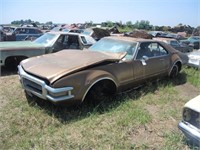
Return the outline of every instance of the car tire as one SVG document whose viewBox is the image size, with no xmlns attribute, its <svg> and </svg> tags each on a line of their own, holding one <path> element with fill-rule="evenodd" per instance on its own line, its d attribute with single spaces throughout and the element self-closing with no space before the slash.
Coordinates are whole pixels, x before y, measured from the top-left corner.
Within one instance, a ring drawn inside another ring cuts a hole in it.
<svg viewBox="0 0 200 150">
<path fill-rule="evenodd" d="M 86 97 L 86 102 L 90 105 L 96 106 L 105 102 L 106 101 L 110 101 L 111 97 L 115 94 L 114 89 L 113 91 L 111 90 L 115 88 L 108 88 L 113 86 L 108 86 L 110 85 L 106 84 L 106 82 L 101 82 L 96 84 L 89 90 L 89 91 Z"/>
<path fill-rule="evenodd" d="M 177 76 L 179 72 L 179 68 L 177 64 L 175 64 L 172 69 L 170 73 L 170 78 L 174 78 L 177 77 Z"/>
</svg>

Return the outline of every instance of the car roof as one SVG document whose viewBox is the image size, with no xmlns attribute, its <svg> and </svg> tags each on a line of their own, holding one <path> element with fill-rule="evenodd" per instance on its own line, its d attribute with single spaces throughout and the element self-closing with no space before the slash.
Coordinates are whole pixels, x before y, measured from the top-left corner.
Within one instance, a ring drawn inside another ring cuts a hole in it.
<svg viewBox="0 0 200 150">
<path fill-rule="evenodd" d="M 176 39 L 172 38 L 167 38 L 157 37 L 152 39 L 155 39 L 153 40 L 166 41 L 178 41 Z"/>
<path fill-rule="evenodd" d="M 167 49 L 168 51 L 173 52 L 177 52 L 177 50 L 172 47 L 168 44 L 162 41 L 161 41 L 150 39 L 135 38 L 122 36 L 107 36 L 109 37 L 105 37 L 103 38 L 110 39 L 119 40 L 123 41 L 134 42 L 140 42 L 138 43 L 147 42 L 155 42 L 159 43 Z"/>
<path fill-rule="evenodd" d="M 126 41 L 131 42 L 152 42 L 156 40 L 149 39 L 137 38 L 136 38 L 121 36 L 107 36 L 109 37 L 105 37 L 103 38 L 118 40 Z"/>
<path fill-rule="evenodd" d="M 78 35 L 76 36 L 80 35 L 85 36 L 89 36 L 84 34 L 74 32 L 70 32 L 58 31 L 51 31 L 46 33 L 50 33 L 58 35 L 62 34 L 65 35 Z"/>
</svg>

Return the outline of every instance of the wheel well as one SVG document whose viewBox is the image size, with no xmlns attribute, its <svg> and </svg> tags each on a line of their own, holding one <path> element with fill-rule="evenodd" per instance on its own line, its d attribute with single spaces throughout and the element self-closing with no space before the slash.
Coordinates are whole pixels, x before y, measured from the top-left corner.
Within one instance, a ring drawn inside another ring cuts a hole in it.
<svg viewBox="0 0 200 150">
<path fill-rule="evenodd" d="M 104 88 L 104 92 L 107 94 L 112 95 L 110 94 L 115 94 L 117 91 L 117 87 L 115 83 L 115 82 L 110 79 L 103 79 L 101 80 L 96 82 L 91 86 L 90 86 L 86 92 L 86 93 L 82 100 L 83 101 L 87 96 L 88 95 L 90 94 L 90 90 L 91 91 L 94 89 L 98 86 L 101 86 L 99 87 Z"/>
<path fill-rule="evenodd" d="M 181 62 L 179 61 L 175 64 L 178 66 L 179 72 L 181 70 L 182 66 Z"/>
<path fill-rule="evenodd" d="M 23 56 L 10 56 L 6 58 L 5 63 L 6 66 L 16 66 L 23 60 L 29 57 Z"/>
</svg>

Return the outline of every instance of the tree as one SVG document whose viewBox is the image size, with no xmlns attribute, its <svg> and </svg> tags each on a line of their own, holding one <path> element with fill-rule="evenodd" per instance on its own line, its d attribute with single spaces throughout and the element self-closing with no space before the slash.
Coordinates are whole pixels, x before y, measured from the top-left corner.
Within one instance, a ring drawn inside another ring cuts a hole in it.
<svg viewBox="0 0 200 150">
<path fill-rule="evenodd" d="M 46 25 L 52 25 L 54 23 L 52 21 L 48 21 L 47 23 L 46 21 Z"/>
<path fill-rule="evenodd" d="M 133 26 L 133 25 L 131 21 L 127 21 L 126 24 L 127 27 L 132 28 Z"/>
<path fill-rule="evenodd" d="M 106 24 L 107 22 L 107 27 L 113 27 L 114 25 L 115 24 L 111 21 L 107 21 Z"/>
</svg>

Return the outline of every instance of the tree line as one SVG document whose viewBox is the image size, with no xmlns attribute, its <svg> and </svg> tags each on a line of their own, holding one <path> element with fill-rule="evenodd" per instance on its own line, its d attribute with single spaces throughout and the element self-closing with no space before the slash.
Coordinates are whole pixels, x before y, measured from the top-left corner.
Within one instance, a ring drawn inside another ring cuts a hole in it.
<svg viewBox="0 0 200 150">
<path fill-rule="evenodd" d="M 108 21 L 100 23 L 102 27 L 111 27 L 116 26 L 121 28 L 125 30 L 141 29 L 143 30 L 156 31 L 173 32 L 175 33 L 180 32 L 186 32 L 188 34 L 192 34 L 194 27 L 192 27 L 188 25 L 184 25 L 181 23 L 176 26 L 173 27 L 169 26 L 159 26 L 150 24 L 150 21 L 146 20 L 142 20 L 140 21 L 136 21 L 134 24 L 132 21 L 128 21 L 124 23 L 121 22 L 123 21 L 116 22 Z M 33 21 L 30 19 L 26 19 L 28 20 L 16 20 L 11 22 L 11 24 L 18 25 L 24 24 L 28 24 L 35 23 L 37 25 L 50 25 L 55 24 L 51 21 L 49 21 L 45 23 L 41 23 L 37 21 Z M 87 23 L 87 27 L 95 26 L 98 24 L 91 22 L 93 21 L 88 21 L 90 22 L 85 22 L 86 25 Z"/>
</svg>

